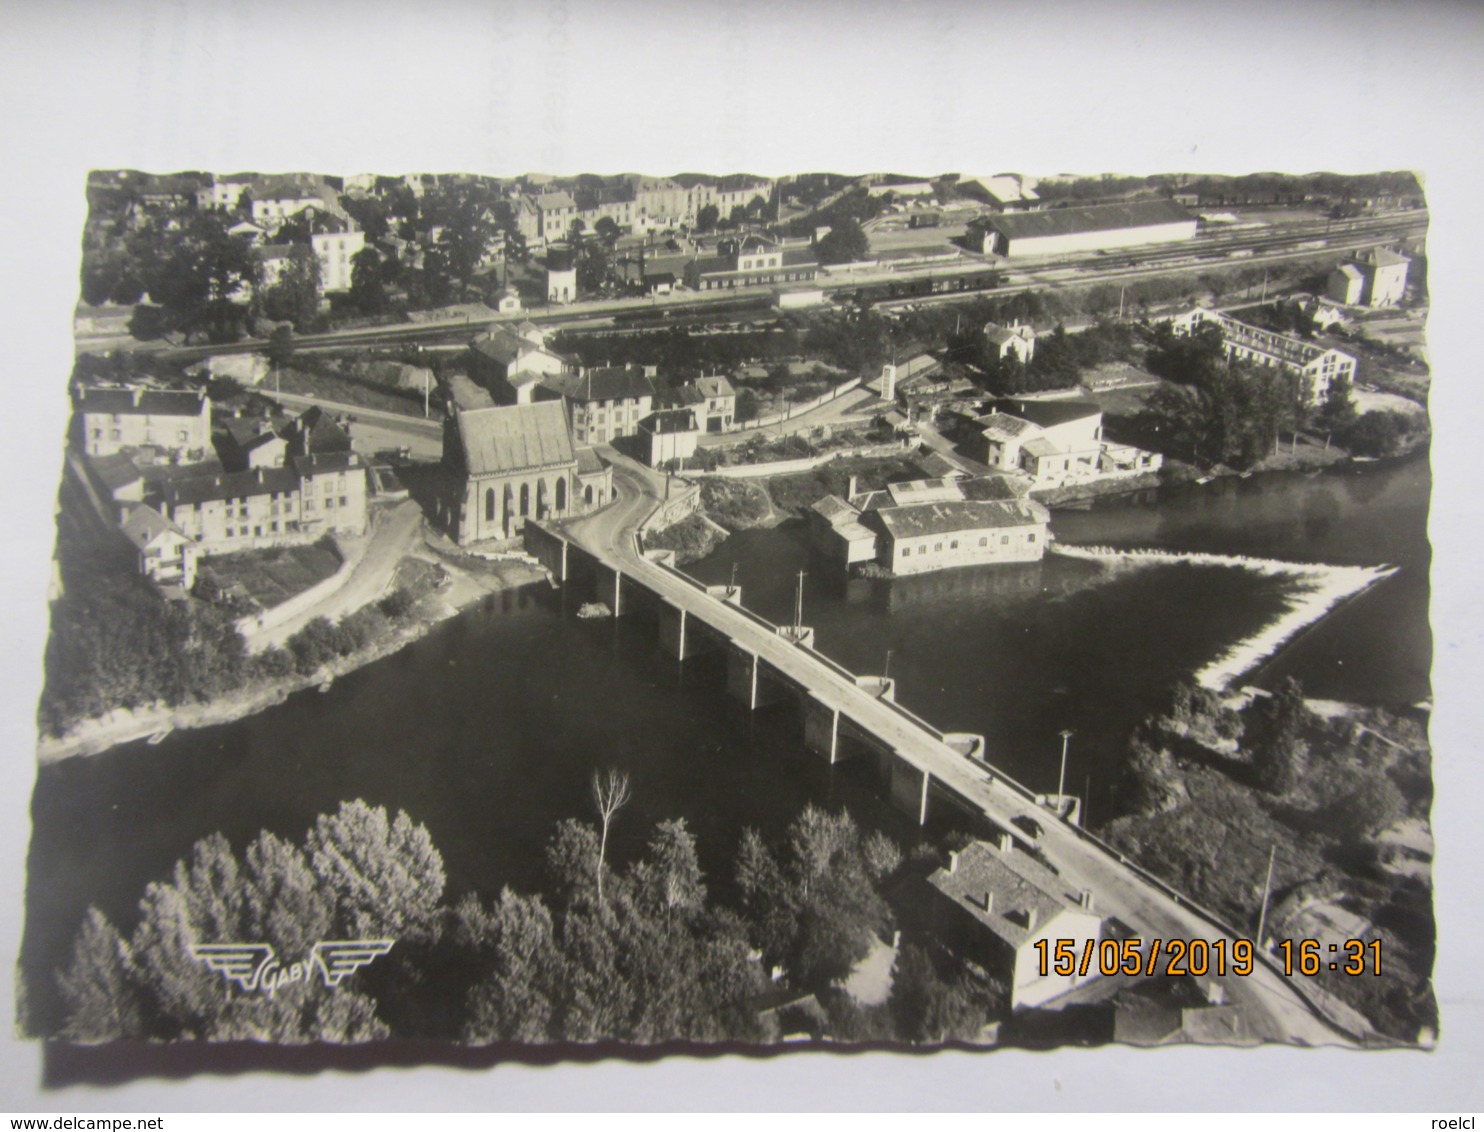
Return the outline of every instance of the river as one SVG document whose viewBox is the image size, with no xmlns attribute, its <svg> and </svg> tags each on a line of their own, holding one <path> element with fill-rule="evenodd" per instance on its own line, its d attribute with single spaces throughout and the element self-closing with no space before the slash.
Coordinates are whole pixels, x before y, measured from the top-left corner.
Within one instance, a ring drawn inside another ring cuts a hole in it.
<svg viewBox="0 0 1484 1132">
<path fill-rule="evenodd" d="M 329 693 L 303 692 L 251 718 L 41 767 L 35 792 L 23 956 L 34 1029 L 46 1031 L 58 1022 L 51 980 L 89 903 L 98 905 L 127 933 L 146 883 L 163 878 L 198 838 L 220 829 L 240 851 L 262 828 L 298 840 L 316 816 L 354 798 L 405 810 L 427 826 L 447 865 L 449 896 L 539 885 L 542 849 L 557 820 L 592 816 L 587 784 L 593 768 L 613 764 L 631 771 L 636 797 L 615 824 L 614 858 L 637 856 L 654 821 L 681 814 L 697 834 L 712 887 L 725 887 L 727 864 L 745 827 L 777 835 L 807 801 L 848 806 L 861 822 L 908 840 L 913 831 L 879 799 L 860 763 L 830 769 L 805 752 L 788 711 L 745 712 L 724 695 L 714 655 L 678 664 L 657 650 L 652 618 L 580 622 L 573 615 L 581 597 L 539 585 L 496 595 L 395 655 L 337 680 Z M 859 673 L 880 673 L 889 662 L 901 702 L 943 729 L 984 733 L 991 760 L 1036 790 L 1055 789 L 1063 728 L 1072 730 L 1066 789 L 1088 794 L 1093 824 L 1108 813 L 1122 745 L 1132 725 L 1159 706 L 1169 686 L 1275 614 L 1290 583 L 1237 569 L 1175 565 L 1120 572 L 1056 555 L 1027 566 L 983 567 L 892 581 L 840 581 L 809 561 L 801 523 L 736 535 L 690 572 L 710 583 L 737 577 L 747 605 L 778 621 L 792 621 L 797 571 L 804 570 L 804 617 L 822 650 Z M 1398 572 L 1323 620 L 1250 678 L 1261 685 L 1294 674 L 1310 695 L 1397 706 L 1427 698 L 1432 639 L 1428 628 L 1427 459 L 1314 474 L 1273 474 L 1153 490 L 1054 513 L 1053 531 L 1063 543 L 1178 549 L 1316 562 L 1397 565 Z"/>
</svg>

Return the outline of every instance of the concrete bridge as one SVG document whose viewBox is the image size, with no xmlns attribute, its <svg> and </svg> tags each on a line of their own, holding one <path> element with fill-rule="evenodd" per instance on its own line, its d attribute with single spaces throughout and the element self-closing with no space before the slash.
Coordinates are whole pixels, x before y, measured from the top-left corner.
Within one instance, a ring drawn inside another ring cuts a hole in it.
<svg viewBox="0 0 1484 1132">
<path fill-rule="evenodd" d="M 1035 839 L 1008 821 L 1011 815 L 1038 811 L 1038 795 L 992 769 L 982 758 L 984 739 L 977 735 L 947 735 L 895 702 L 895 682 L 887 677 L 854 674 L 815 649 L 812 628 L 776 625 L 744 607 L 740 587 L 706 586 L 675 568 L 670 551 L 637 552 L 624 562 L 584 546 L 556 527 L 527 521 L 525 544 L 561 584 L 581 575 L 592 579 L 597 596 L 617 617 L 629 615 L 639 603 L 657 608 L 660 648 L 680 660 L 706 653 L 725 652 L 727 692 L 751 711 L 791 698 L 802 708 L 805 746 L 831 764 L 853 757 L 875 757 L 893 805 L 921 824 L 926 821 L 931 798 L 974 814 L 995 813 L 1010 834 L 1030 846 Z M 1006 795 L 1006 802 L 989 803 L 998 794 Z M 1042 824 L 1053 816 L 1042 810 Z"/>
<path fill-rule="evenodd" d="M 935 806 L 951 806 L 1038 851 L 1073 888 L 1091 890 L 1103 915 L 1114 916 L 1147 946 L 1152 939 L 1232 940 L 1246 936 L 1072 822 L 1073 813 L 997 770 L 987 759 L 983 736 L 943 732 L 897 703 L 892 679 L 853 673 L 815 649 L 812 628 L 775 625 L 744 607 L 739 587 L 704 585 L 674 567 L 672 551 L 641 551 L 634 532 L 639 520 L 658 503 L 658 493 L 636 472 L 619 465 L 614 469 L 623 493 L 604 513 L 559 524 L 527 521 L 524 542 L 560 584 L 588 579 L 617 618 L 644 604 L 657 610 L 660 646 L 680 660 L 706 652 L 725 652 L 727 693 L 750 710 L 793 697 L 802 711 L 804 746 L 831 764 L 850 757 L 875 758 L 890 804 L 921 825 Z M 1365 1043 L 1372 1035 L 1367 1020 L 1297 977 L 1287 977 L 1260 948 L 1253 948 L 1258 961 L 1251 976 L 1222 978 L 1228 1001 L 1246 1006 L 1255 1033 L 1267 1039 L 1317 1045 Z"/>
</svg>

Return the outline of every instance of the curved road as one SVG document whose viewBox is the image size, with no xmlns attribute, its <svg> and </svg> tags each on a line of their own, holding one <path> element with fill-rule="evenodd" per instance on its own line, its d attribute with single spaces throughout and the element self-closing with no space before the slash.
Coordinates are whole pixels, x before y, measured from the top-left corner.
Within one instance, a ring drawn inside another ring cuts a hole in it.
<svg viewBox="0 0 1484 1132">
<path fill-rule="evenodd" d="M 563 532 L 579 546 L 666 599 L 726 633 L 793 682 L 893 746 L 901 758 L 928 772 L 937 783 L 1023 841 L 1013 821 L 1017 817 L 1032 817 L 1043 830 L 1038 846 L 1071 888 L 1092 890 L 1100 913 L 1120 919 L 1141 939 L 1225 940 L 1230 955 L 1231 938 L 1192 908 L 1151 884 L 1115 854 L 1090 841 L 979 766 L 953 751 L 912 719 L 858 688 L 854 683 L 744 613 L 711 598 L 636 552 L 634 530 L 660 504 L 664 478 L 613 452 L 604 451 L 614 466 L 617 501 L 600 513 L 563 524 Z M 1253 1033 L 1262 1039 L 1312 1045 L 1352 1045 L 1365 1039 L 1368 1026 L 1356 1015 L 1350 1034 L 1335 1027 L 1299 992 L 1296 983 L 1259 962 L 1249 977 L 1227 976 L 1223 981 L 1227 1002 L 1243 1005 Z"/>
</svg>

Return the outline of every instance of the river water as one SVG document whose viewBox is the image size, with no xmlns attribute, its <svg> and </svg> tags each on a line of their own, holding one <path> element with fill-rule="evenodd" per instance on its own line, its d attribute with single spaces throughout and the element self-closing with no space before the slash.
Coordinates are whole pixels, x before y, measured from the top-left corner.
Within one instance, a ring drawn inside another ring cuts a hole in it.
<svg viewBox="0 0 1484 1132">
<path fill-rule="evenodd" d="M 592 817 L 587 785 L 592 768 L 613 764 L 631 771 L 636 795 L 615 826 L 615 859 L 637 856 L 655 820 L 682 815 L 698 835 L 709 881 L 721 888 L 742 829 L 778 834 L 806 801 L 848 806 L 862 823 L 908 839 L 913 830 L 879 800 L 869 770 L 858 761 L 832 769 L 802 750 L 797 720 L 787 709 L 748 714 L 724 695 L 718 656 L 677 663 L 657 650 L 652 616 L 582 622 L 572 616 L 583 595 L 536 586 L 494 596 L 395 655 L 247 719 L 42 767 L 35 792 L 23 958 L 34 1028 L 45 1032 L 58 1022 L 50 972 L 65 960 L 86 906 L 96 903 L 127 933 L 146 883 L 163 878 L 198 838 L 220 829 L 240 851 L 262 828 L 298 840 L 317 815 L 351 798 L 405 810 L 428 827 L 447 864 L 450 895 L 539 885 L 542 849 L 557 820 Z M 857 672 L 879 674 L 888 663 L 901 702 L 941 728 L 985 734 L 991 760 L 1035 790 L 1055 790 L 1063 729 L 1072 729 L 1066 790 L 1088 794 L 1093 824 L 1110 812 L 1120 750 L 1132 725 L 1159 706 L 1169 686 L 1275 615 L 1291 582 L 1237 569 L 1174 565 L 1111 573 L 1097 564 L 1051 556 L 1039 564 L 974 568 L 892 581 L 842 581 L 809 560 L 801 524 L 739 534 L 690 572 L 710 583 L 737 577 L 747 605 L 778 622 L 793 620 L 797 571 L 804 570 L 804 621 L 817 629 L 817 647 Z M 1052 530 L 1063 543 L 1188 550 L 1339 564 L 1393 564 L 1399 572 L 1327 617 L 1249 678 L 1262 685 L 1295 674 L 1310 695 L 1399 706 L 1429 697 L 1427 461 L 1313 474 L 1274 474 L 1147 491 L 1055 513 Z"/>
</svg>

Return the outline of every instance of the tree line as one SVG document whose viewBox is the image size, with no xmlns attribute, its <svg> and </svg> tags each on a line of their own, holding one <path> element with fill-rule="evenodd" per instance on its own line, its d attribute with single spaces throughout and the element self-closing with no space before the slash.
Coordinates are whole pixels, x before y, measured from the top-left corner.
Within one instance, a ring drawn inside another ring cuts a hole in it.
<svg viewBox="0 0 1484 1132">
<path fill-rule="evenodd" d="M 123 931 L 95 908 L 88 911 L 57 981 L 61 1010 L 56 1036 L 78 1041 L 169 1040 L 363 1041 L 389 1036 L 430 1037 L 471 1042 L 770 1040 L 779 1036 L 764 1003 L 814 991 L 826 1005 L 835 1036 L 930 1041 L 973 1036 L 1003 1006 L 1002 991 L 974 981 L 920 944 L 900 950 L 892 998 L 878 1007 L 862 1008 L 834 987 L 894 924 L 883 890 L 904 870 L 898 846 L 879 833 L 865 834 L 847 814 L 806 806 L 776 844 L 747 830 L 735 855 L 732 902 L 716 900 L 700 864 L 696 837 L 682 818 L 657 821 L 639 857 L 621 866 L 610 859 L 608 832 L 631 796 L 627 775 L 594 775 L 595 824 L 574 819 L 559 822 L 547 846 L 542 891 L 523 895 L 506 886 L 490 900 L 471 892 L 451 901 L 444 862 L 427 829 L 408 816 L 355 800 L 320 818 L 297 843 L 265 830 L 239 856 L 220 833 L 200 840 L 167 879 L 147 886 L 132 930 Z M 324 939 L 395 939 L 391 952 L 332 990 L 313 977 L 272 995 L 244 992 L 190 956 L 196 943 L 267 943 L 286 968 Z"/>
</svg>

